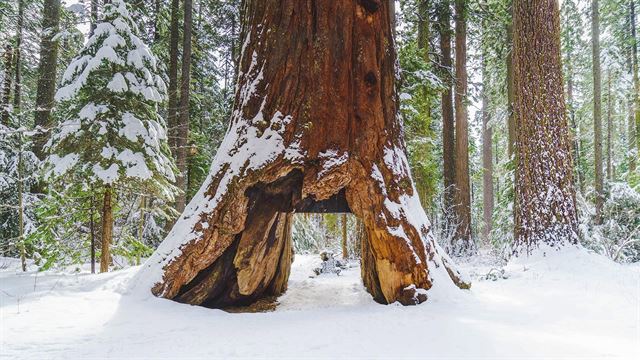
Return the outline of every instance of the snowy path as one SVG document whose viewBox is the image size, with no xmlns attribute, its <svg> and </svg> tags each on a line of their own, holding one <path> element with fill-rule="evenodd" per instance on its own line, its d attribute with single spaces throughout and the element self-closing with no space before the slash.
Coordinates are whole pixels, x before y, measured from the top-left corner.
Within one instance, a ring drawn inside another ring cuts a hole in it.
<svg viewBox="0 0 640 360">
<path fill-rule="evenodd" d="M 640 358 L 640 266 L 618 266 L 598 256 L 570 252 L 540 261 L 532 259 L 525 265 L 510 265 L 507 269 L 508 280 L 483 281 L 476 278 L 471 291 L 449 291 L 431 292 L 428 303 L 416 307 L 384 306 L 374 304 L 359 281 L 359 268 L 347 269 L 341 276 L 325 275 L 312 279 L 308 278 L 316 257 L 298 256 L 294 264 L 289 291 L 281 298 L 278 310 L 272 313 L 250 314 L 232 314 L 153 298 L 141 299 L 122 295 L 136 268 L 103 275 L 40 273 L 19 274 L 14 267 L 0 271 L 0 358 L 14 359 L 145 358 L 407 358 L 505 359 L 522 358 Z M 484 274 L 490 269 L 481 265 L 465 265 L 471 273 Z"/>
</svg>

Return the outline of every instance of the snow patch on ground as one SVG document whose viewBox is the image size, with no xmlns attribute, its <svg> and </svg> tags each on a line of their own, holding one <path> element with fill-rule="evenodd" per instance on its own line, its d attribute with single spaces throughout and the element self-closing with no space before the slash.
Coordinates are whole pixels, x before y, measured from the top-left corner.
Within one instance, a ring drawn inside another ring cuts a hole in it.
<svg viewBox="0 0 640 360">
<path fill-rule="evenodd" d="M 48 359 L 161 357 L 166 358 L 425 358 L 490 359 L 537 358 L 640 358 L 640 265 L 620 265 L 582 250 L 568 249 L 564 251 L 520 259 L 504 267 L 504 277 L 489 279 L 484 275 L 501 265 L 485 253 L 461 265 L 474 279 L 472 290 L 453 293 L 428 292 L 429 300 L 422 305 L 411 307 L 375 304 L 363 288 L 358 266 L 342 271 L 340 275 L 325 274 L 311 279 L 312 270 L 319 262 L 317 255 L 296 255 L 288 290 L 275 313 L 233 314 L 151 297 L 143 298 L 122 294 L 139 267 L 98 275 L 53 271 L 20 273 L 17 260 L 0 259 L 0 356 L 10 359 Z"/>
</svg>

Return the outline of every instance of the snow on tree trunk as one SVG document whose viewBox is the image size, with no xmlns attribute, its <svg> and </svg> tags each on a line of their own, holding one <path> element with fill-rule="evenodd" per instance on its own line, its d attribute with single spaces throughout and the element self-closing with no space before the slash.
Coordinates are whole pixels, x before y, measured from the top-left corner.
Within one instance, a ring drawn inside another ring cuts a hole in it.
<svg viewBox="0 0 640 360">
<path fill-rule="evenodd" d="M 215 157 L 209 176 L 165 240 L 145 265 L 139 276 L 140 286 L 151 286 L 153 294 L 183 302 L 214 307 L 247 304 L 263 296 L 280 294 L 285 290 L 291 263 L 291 213 L 298 211 L 352 212 L 365 223 L 367 236 L 363 242 L 363 282 L 378 302 L 416 304 L 426 299 L 426 290 L 434 285 L 445 286 L 452 281 L 462 288 L 469 288 L 436 243 L 414 187 L 405 154 L 401 123 L 396 115 L 395 56 L 388 1 L 311 1 L 285 0 L 276 5 L 272 2 L 250 1 L 247 8 L 247 30 L 240 62 L 239 81 L 230 128 Z"/>
<path fill-rule="evenodd" d="M 554 248 L 577 242 L 577 223 L 570 138 L 565 110 L 560 53 L 560 35 L 558 3 L 554 0 L 515 0 L 514 5 L 514 84 L 515 98 L 514 109 L 516 120 L 516 153 L 517 159 L 515 188 L 516 194 L 514 253 L 519 253 L 532 250 L 542 242 Z"/>
</svg>

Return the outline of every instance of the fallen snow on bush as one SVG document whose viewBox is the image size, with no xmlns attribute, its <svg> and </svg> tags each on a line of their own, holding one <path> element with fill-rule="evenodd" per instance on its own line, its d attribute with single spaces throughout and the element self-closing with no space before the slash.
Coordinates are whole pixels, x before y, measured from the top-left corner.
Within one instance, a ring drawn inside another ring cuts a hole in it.
<svg viewBox="0 0 640 360">
<path fill-rule="evenodd" d="M 288 290 L 275 313 L 233 314 L 151 297 L 140 298 L 126 287 L 138 268 L 97 275 L 64 272 L 20 273 L 16 260 L 0 259 L 1 340 L 0 356 L 9 359 L 48 359 L 161 357 L 166 358 L 407 358 L 584 358 L 640 358 L 640 265 L 617 265 L 603 257 L 580 250 L 569 249 L 514 261 L 503 268 L 479 256 L 463 265 L 475 280 L 470 291 L 429 291 L 430 300 L 416 307 L 385 306 L 374 303 L 361 284 L 358 266 L 341 271 L 340 275 L 326 274 L 310 278 L 320 259 L 315 255 L 296 255 Z"/>
</svg>

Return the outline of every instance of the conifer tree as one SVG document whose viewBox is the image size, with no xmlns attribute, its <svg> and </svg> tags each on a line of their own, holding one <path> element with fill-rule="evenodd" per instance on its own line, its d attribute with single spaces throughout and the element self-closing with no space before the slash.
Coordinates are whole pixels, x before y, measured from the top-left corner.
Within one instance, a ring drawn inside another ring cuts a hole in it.
<svg viewBox="0 0 640 360">
<path fill-rule="evenodd" d="M 112 236 L 113 216 L 116 199 L 114 195 L 118 188 L 128 186 L 161 199 L 172 200 L 174 196 L 174 167 L 169 152 L 164 121 L 158 114 L 158 104 L 164 100 L 166 89 L 157 67 L 156 58 L 138 36 L 138 30 L 123 0 L 115 0 L 104 6 L 103 19 L 97 23 L 94 32 L 78 55 L 67 68 L 62 79 L 62 86 L 56 94 L 56 100 L 60 102 L 63 110 L 63 120 L 47 144 L 50 154 L 46 160 L 47 176 L 62 181 L 62 176 L 67 180 L 82 184 L 86 188 L 99 189 L 103 196 L 102 207 L 102 251 L 101 272 L 107 271 L 110 261 L 109 248 Z"/>
</svg>

